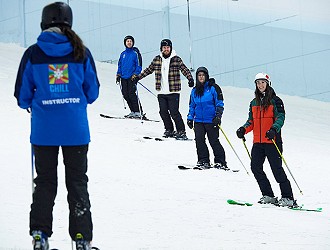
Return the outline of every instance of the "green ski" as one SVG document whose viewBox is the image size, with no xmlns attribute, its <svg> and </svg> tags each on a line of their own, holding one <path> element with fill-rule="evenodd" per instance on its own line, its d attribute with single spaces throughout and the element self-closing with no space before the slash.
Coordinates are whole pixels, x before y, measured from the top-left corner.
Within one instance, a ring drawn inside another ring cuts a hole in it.
<svg viewBox="0 0 330 250">
<path fill-rule="evenodd" d="M 307 211 L 318 212 L 322 212 L 322 208 L 306 208 L 302 207 L 305 205 L 300 205 L 302 206 L 294 207 L 289 207 L 289 209 L 299 211 Z"/>
<path fill-rule="evenodd" d="M 299 211 L 319 212 L 322 212 L 322 208 L 307 208 L 303 206 L 305 205 L 295 205 L 297 206 L 290 207 L 286 207 L 284 208 L 288 208 L 292 210 Z M 231 205 L 249 206 L 253 206 L 253 203 L 245 202 L 247 201 L 235 200 L 229 199 L 228 198 L 227 203 Z M 277 207 L 279 207 L 278 205 Z"/>
<path fill-rule="evenodd" d="M 228 199 L 227 202 L 228 204 L 233 205 L 248 206 L 252 206 L 253 204 L 248 202 L 237 200 Z"/>
</svg>

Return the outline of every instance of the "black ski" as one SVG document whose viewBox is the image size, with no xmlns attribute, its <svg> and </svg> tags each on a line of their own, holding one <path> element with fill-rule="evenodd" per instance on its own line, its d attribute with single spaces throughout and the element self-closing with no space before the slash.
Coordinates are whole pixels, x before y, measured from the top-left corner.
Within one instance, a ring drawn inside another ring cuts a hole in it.
<svg viewBox="0 0 330 250">
<path fill-rule="evenodd" d="M 140 118 L 131 118 L 116 116 L 111 116 L 103 114 L 100 114 L 101 117 L 111 119 L 120 119 L 135 120 L 149 121 L 152 122 L 160 122 L 159 120 L 155 120 L 144 117 L 142 119 Z"/>
<path fill-rule="evenodd" d="M 95 250 L 100 250 L 100 249 L 96 247 L 93 247 L 90 249 Z M 52 249 L 48 249 L 51 250 L 60 250 L 56 248 L 50 248 Z"/>
<path fill-rule="evenodd" d="M 213 166 L 210 168 L 204 169 L 206 168 L 202 168 L 198 166 L 190 166 L 178 165 L 178 168 L 181 170 L 203 170 L 212 169 L 216 169 L 224 171 L 234 172 L 238 172 L 241 170 L 236 170 L 235 168 L 235 170 L 227 168 L 228 169 L 224 169 L 214 168 Z"/>
<path fill-rule="evenodd" d="M 166 141 L 168 139 L 174 139 L 178 141 L 191 141 L 194 139 L 188 139 L 190 138 L 186 139 L 177 139 L 174 137 L 165 137 L 159 138 L 161 137 L 156 137 L 144 136 L 143 139 L 151 140 L 162 141 Z"/>
</svg>

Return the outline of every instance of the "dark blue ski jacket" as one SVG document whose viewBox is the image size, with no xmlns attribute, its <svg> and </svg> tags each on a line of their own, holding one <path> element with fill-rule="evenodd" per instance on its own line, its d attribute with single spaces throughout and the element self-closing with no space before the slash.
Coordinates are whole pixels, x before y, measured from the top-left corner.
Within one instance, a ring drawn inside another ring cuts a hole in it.
<svg viewBox="0 0 330 250">
<path fill-rule="evenodd" d="M 218 90 L 217 92 L 215 85 L 211 85 L 208 80 L 204 85 L 204 93 L 202 96 L 198 96 L 195 94 L 196 88 L 193 88 L 190 95 L 189 112 L 187 118 L 189 120 L 194 120 L 195 122 L 206 123 L 212 123 L 213 118 L 217 115 L 221 116 L 224 108 L 224 104 L 221 90 L 219 86 L 217 86 Z"/>
<path fill-rule="evenodd" d="M 136 51 L 132 48 L 126 48 L 120 55 L 119 61 L 118 62 L 118 66 L 117 75 L 121 75 L 121 78 L 127 79 L 131 78 L 132 75 L 138 75 L 140 74 L 142 69 L 141 60 L 139 60 L 138 52 Z"/>
<path fill-rule="evenodd" d="M 73 48 L 67 37 L 59 33 L 44 31 L 40 35 L 36 44 L 29 47 L 25 52 L 21 60 L 16 80 L 14 97 L 16 97 L 19 107 L 32 110 L 31 119 L 31 129 L 30 142 L 35 145 L 60 146 L 84 145 L 90 143 L 90 135 L 87 114 L 87 103 L 91 104 L 98 98 L 99 92 L 99 82 L 97 77 L 95 63 L 90 52 L 86 47 L 86 54 L 84 59 L 78 62 L 74 60 Z"/>
</svg>

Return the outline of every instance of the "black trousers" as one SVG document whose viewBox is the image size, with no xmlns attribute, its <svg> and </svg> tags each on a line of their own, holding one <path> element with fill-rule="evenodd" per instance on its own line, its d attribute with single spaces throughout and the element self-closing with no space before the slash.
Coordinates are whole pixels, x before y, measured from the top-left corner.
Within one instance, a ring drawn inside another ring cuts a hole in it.
<svg viewBox="0 0 330 250">
<path fill-rule="evenodd" d="M 197 151 L 198 161 L 209 162 L 210 162 L 210 157 L 208 147 L 207 147 L 205 135 L 207 135 L 208 139 L 209 142 L 213 151 L 214 157 L 214 162 L 216 163 L 220 163 L 223 165 L 227 165 L 225 158 L 225 152 L 219 140 L 219 129 L 215 127 L 214 126 L 213 124 L 205 123 L 195 123 L 194 125 L 195 139 L 196 147 Z"/>
<path fill-rule="evenodd" d="M 131 81 L 131 79 L 125 79 L 121 78 L 121 88 L 122 94 L 128 105 L 132 113 L 133 112 L 143 112 L 141 104 L 140 105 L 136 92 L 137 88 L 136 86 L 137 82 L 135 81 Z M 139 104 L 140 106 L 140 110 L 139 108 Z"/>
<path fill-rule="evenodd" d="M 158 97 L 159 106 L 160 110 L 159 113 L 164 124 L 165 130 L 174 131 L 174 127 L 171 118 L 173 119 L 177 131 L 185 131 L 185 126 L 181 115 L 179 111 L 180 94 L 176 93 L 172 93 L 174 94 L 159 94 Z"/>
<path fill-rule="evenodd" d="M 291 185 L 282 166 L 282 160 L 274 144 L 264 143 L 254 143 L 252 148 L 251 157 L 252 157 L 251 162 L 251 169 L 256 179 L 263 196 L 264 195 L 273 197 L 274 195 L 273 191 L 268 178 L 263 170 L 263 166 L 266 156 L 269 163 L 273 174 L 276 180 L 280 187 L 282 198 L 289 198 L 293 199 L 293 195 Z M 280 150 L 282 153 L 282 143 L 276 143 Z"/>
<path fill-rule="evenodd" d="M 67 198 L 70 212 L 69 217 L 69 232 L 72 239 L 75 239 L 76 233 L 81 233 L 86 241 L 92 241 L 92 231 L 93 227 L 92 222 L 90 208 L 91 207 L 87 187 L 88 178 L 86 174 L 87 170 L 87 159 L 88 145 L 82 145 L 80 146 L 62 146 L 62 150 L 65 168 L 65 180 L 68 193 Z M 35 188 L 33 195 L 33 202 L 31 206 L 30 219 L 30 234 L 35 230 L 40 230 L 50 237 L 52 235 L 53 209 L 55 199 L 57 192 L 58 181 L 57 172 L 59 146 L 41 146 L 33 145 L 35 160 L 35 165 L 37 176 L 34 180 Z"/>
</svg>

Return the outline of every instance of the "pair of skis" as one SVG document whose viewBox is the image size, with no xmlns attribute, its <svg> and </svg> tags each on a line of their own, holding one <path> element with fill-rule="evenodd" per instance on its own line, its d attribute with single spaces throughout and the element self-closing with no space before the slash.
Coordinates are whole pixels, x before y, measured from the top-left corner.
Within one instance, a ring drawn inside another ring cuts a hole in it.
<svg viewBox="0 0 330 250">
<path fill-rule="evenodd" d="M 173 137 L 156 137 L 144 136 L 143 139 L 149 140 L 162 141 L 166 141 L 172 139 L 174 139 L 178 141 L 191 141 L 194 139 L 188 139 L 190 138 L 184 139 L 180 139 Z"/>
<path fill-rule="evenodd" d="M 135 118 L 131 117 L 133 118 L 127 117 L 113 116 L 102 114 L 100 114 L 101 117 L 111 119 L 120 119 L 135 120 L 146 121 L 155 122 L 159 122 L 159 120 L 155 120 L 147 118 L 148 117 L 143 116 L 142 119 L 137 117 Z"/>
<path fill-rule="evenodd" d="M 295 211 L 301 211 L 318 212 L 322 212 L 322 208 L 307 208 L 303 206 L 305 205 L 295 205 L 297 206 L 287 207 L 288 208 Z M 227 203 L 231 205 L 249 206 L 253 206 L 253 203 L 248 202 L 244 201 L 229 199 L 228 198 Z"/>
<path fill-rule="evenodd" d="M 211 168 L 204 169 L 204 168 L 197 166 L 192 166 L 178 165 L 178 168 L 181 170 L 202 170 L 215 169 L 231 172 L 237 172 L 241 171 L 237 169 L 223 168 L 216 168 L 212 166 L 211 167 Z"/>
</svg>

